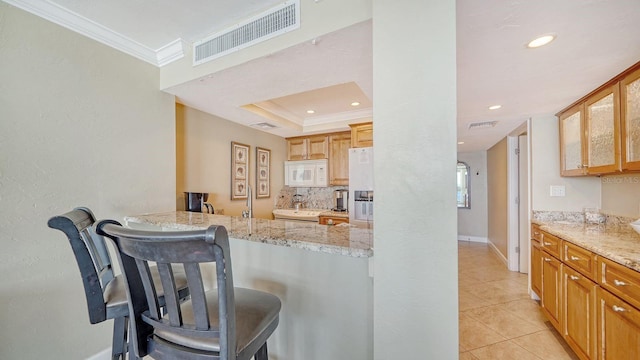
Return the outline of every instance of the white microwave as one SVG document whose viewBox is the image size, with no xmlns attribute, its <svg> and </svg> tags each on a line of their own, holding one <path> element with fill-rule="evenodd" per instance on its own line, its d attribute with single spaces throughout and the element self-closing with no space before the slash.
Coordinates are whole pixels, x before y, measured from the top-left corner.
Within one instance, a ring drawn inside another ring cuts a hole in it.
<svg viewBox="0 0 640 360">
<path fill-rule="evenodd" d="M 292 187 L 328 187 L 328 164 L 327 159 L 322 159 L 320 160 L 286 161 L 285 162 L 285 185 Z"/>
</svg>

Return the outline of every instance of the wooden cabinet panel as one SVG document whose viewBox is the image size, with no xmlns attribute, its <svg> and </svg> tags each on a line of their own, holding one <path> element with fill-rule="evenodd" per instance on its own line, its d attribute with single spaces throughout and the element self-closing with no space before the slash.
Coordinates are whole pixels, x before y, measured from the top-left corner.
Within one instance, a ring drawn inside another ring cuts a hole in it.
<svg viewBox="0 0 640 360">
<path fill-rule="evenodd" d="M 561 256 L 562 248 L 562 241 L 558 238 L 546 232 L 542 232 L 542 239 L 541 246 L 544 250 L 558 259 L 562 259 L 562 254 Z"/>
<path fill-rule="evenodd" d="M 360 147 L 373 147 L 373 125 L 371 121 L 367 123 L 353 124 L 350 125 L 351 129 L 351 147 L 355 148 Z"/>
<path fill-rule="evenodd" d="M 621 106 L 621 111 L 622 169 L 640 171 L 640 69 L 637 69 L 621 80 L 620 84 Z"/>
<path fill-rule="evenodd" d="M 581 176 L 586 174 L 585 169 L 585 147 L 583 139 L 584 125 L 584 104 L 579 104 L 560 114 L 559 122 L 560 128 L 560 160 L 561 167 L 560 171 L 562 176 Z"/>
<path fill-rule="evenodd" d="M 531 246 L 531 288 L 538 296 L 540 299 L 542 296 L 542 251 L 540 245 L 540 243 L 532 239 Z"/>
<path fill-rule="evenodd" d="M 547 253 L 543 251 L 542 254 L 542 289 L 541 303 L 543 311 L 546 315 L 552 325 L 561 333 L 560 323 L 561 319 L 562 301 L 561 272 L 562 265 L 560 261 Z"/>
<path fill-rule="evenodd" d="M 599 274 L 598 279 L 601 286 L 613 294 L 632 304 L 632 305 L 640 309 L 640 273 L 604 258 L 598 258 L 599 270 Z"/>
<path fill-rule="evenodd" d="M 293 138 L 287 139 L 288 161 L 300 160 L 305 160 L 307 155 L 307 139 L 303 138 Z"/>
<path fill-rule="evenodd" d="M 349 185 L 349 150 L 351 143 L 351 132 L 346 132 L 342 133 L 331 134 L 329 137 L 329 185 Z"/>
<path fill-rule="evenodd" d="M 562 333 L 569 346 L 573 349 L 580 359 L 596 359 L 595 355 L 597 350 L 596 329 L 597 324 L 596 320 L 597 316 L 595 305 L 597 284 L 568 266 L 564 265 L 562 268 L 563 294 L 563 308 L 561 312 L 563 317 L 562 325 L 563 329 Z"/>
<path fill-rule="evenodd" d="M 531 227 L 531 235 L 532 239 L 537 240 L 535 241 L 541 242 L 542 240 L 542 232 L 537 224 L 532 224 Z"/>
<path fill-rule="evenodd" d="M 630 305 L 602 288 L 599 288 L 597 292 L 598 319 L 597 323 L 598 331 L 598 359 L 603 360 L 640 359 L 640 311 L 634 308 Z"/>
<path fill-rule="evenodd" d="M 595 281 L 597 277 L 597 271 L 596 256 L 591 252 L 568 242 L 564 240 L 563 245 L 564 248 L 563 253 L 563 262 L 592 280 Z"/>
<path fill-rule="evenodd" d="M 587 99 L 585 103 L 585 139 L 587 167 L 586 172 L 593 175 L 608 173 L 613 173 L 621 170 L 620 153 L 620 136 L 619 115 L 620 111 L 619 106 L 620 102 L 619 97 L 619 87 L 617 83 L 594 94 Z"/>
<path fill-rule="evenodd" d="M 349 223 L 349 219 L 345 217 L 342 217 L 326 216 L 323 215 L 319 217 L 319 224 L 324 225 L 328 225 L 330 220 L 331 220 L 332 224 L 334 225 L 342 223 Z"/>
<path fill-rule="evenodd" d="M 308 138 L 308 153 L 307 160 L 324 159 L 328 159 L 328 136 L 324 135 L 320 135 L 318 136 L 312 136 Z"/>
</svg>

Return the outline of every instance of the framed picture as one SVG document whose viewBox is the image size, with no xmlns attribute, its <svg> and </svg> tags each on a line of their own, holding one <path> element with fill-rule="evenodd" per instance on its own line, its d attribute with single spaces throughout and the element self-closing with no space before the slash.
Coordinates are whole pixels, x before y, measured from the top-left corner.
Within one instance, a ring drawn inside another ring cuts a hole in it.
<svg viewBox="0 0 640 360">
<path fill-rule="evenodd" d="M 248 171 L 250 146 L 236 142 L 231 142 L 231 200 L 247 199 L 247 189 L 249 185 L 249 180 Z"/>
<path fill-rule="evenodd" d="M 270 155 L 271 151 L 268 149 L 257 147 L 256 148 L 256 198 L 270 198 Z"/>
</svg>

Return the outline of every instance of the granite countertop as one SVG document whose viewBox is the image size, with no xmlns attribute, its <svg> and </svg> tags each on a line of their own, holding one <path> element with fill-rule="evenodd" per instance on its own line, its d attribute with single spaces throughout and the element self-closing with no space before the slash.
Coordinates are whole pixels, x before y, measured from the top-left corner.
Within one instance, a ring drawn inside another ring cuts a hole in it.
<svg viewBox="0 0 640 360">
<path fill-rule="evenodd" d="M 532 223 L 540 225 L 540 229 L 591 251 L 596 254 L 611 260 L 632 269 L 640 272 L 640 234 L 636 233 L 627 223 L 603 224 L 586 224 L 581 222 L 532 220 Z"/>
<path fill-rule="evenodd" d="M 312 222 L 289 221 L 285 220 L 249 219 L 238 217 L 181 211 L 130 216 L 125 217 L 125 224 L 136 223 L 160 226 L 166 229 L 185 230 L 205 229 L 211 225 L 221 225 L 226 227 L 230 238 L 240 239 L 274 245 L 283 246 L 354 257 L 371 257 L 373 253 L 373 228 L 336 225 L 332 226 L 322 225 Z"/>
<path fill-rule="evenodd" d="M 326 211 L 321 213 L 320 216 L 329 216 L 334 217 L 349 218 L 349 213 L 345 211 L 342 212 L 338 211 L 328 210 Z"/>
</svg>

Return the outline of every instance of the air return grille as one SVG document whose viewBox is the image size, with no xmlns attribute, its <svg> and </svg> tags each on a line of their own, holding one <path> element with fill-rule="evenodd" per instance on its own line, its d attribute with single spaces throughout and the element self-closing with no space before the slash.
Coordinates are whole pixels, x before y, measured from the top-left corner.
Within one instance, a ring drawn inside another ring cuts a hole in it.
<svg viewBox="0 0 640 360">
<path fill-rule="evenodd" d="M 284 33 L 298 28 L 300 15 L 299 6 L 299 0 L 292 0 L 284 3 L 267 11 L 238 24 L 232 28 L 226 29 L 209 37 L 194 43 L 194 65 L 198 65 L 230 53 L 263 41 Z"/>
</svg>

